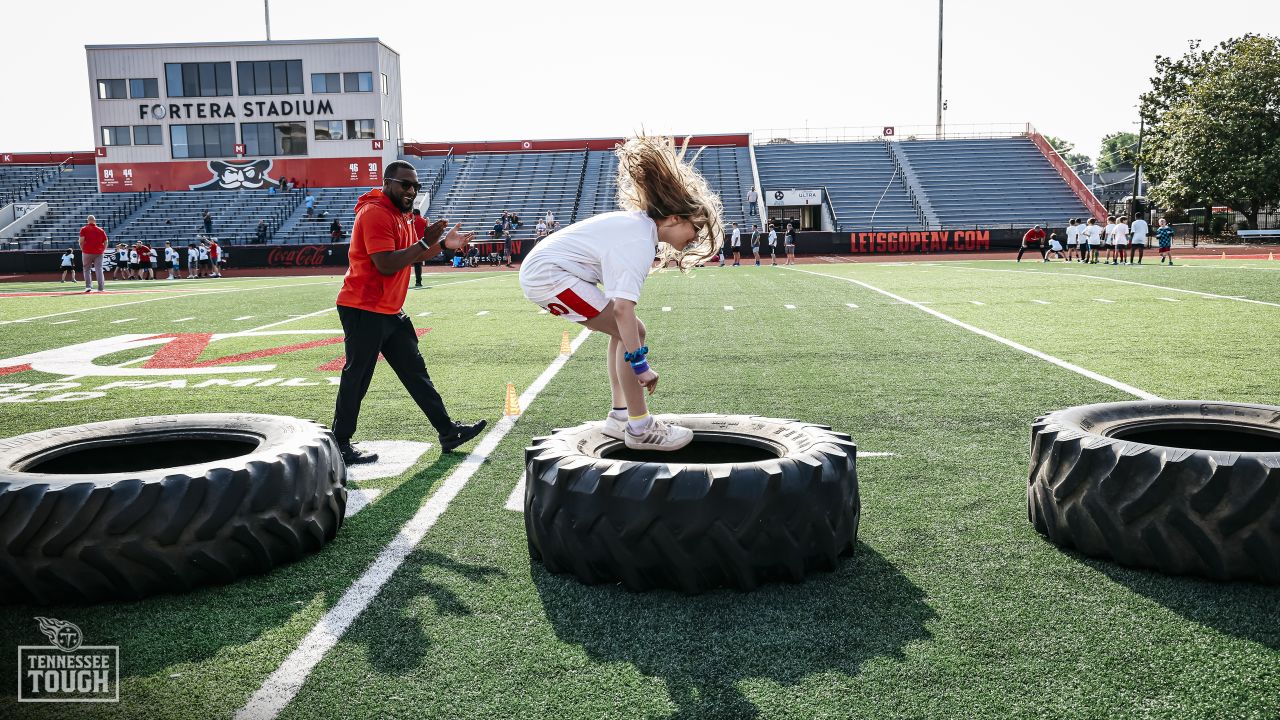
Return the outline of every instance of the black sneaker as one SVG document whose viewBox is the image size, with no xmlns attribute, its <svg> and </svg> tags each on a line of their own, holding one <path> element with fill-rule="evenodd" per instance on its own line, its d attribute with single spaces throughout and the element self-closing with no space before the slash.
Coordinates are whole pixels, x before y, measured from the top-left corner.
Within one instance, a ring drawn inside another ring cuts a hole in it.
<svg viewBox="0 0 1280 720">
<path fill-rule="evenodd" d="M 452 430 L 439 436 L 442 453 L 448 453 L 480 434 L 487 425 L 487 420 L 480 420 L 473 424 L 455 422 Z"/>
<path fill-rule="evenodd" d="M 345 464 L 350 465 L 366 464 L 376 462 L 380 457 L 375 453 L 364 452 L 356 448 L 351 443 L 339 443 L 339 448 Z"/>
</svg>

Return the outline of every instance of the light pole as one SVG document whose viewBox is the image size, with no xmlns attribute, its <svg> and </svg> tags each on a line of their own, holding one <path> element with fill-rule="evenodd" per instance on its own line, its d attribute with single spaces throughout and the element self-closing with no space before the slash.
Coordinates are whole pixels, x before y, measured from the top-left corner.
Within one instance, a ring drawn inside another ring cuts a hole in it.
<svg viewBox="0 0 1280 720">
<path fill-rule="evenodd" d="M 269 0 L 264 0 L 264 8 L 266 32 L 266 39 L 268 42 L 271 40 L 270 23 Z"/>
<path fill-rule="evenodd" d="M 935 137 L 940 140 L 942 136 L 942 121 L 943 105 L 942 92 L 943 48 L 943 0 L 939 0 L 938 45 L 937 95 L 936 129 Z"/>
</svg>

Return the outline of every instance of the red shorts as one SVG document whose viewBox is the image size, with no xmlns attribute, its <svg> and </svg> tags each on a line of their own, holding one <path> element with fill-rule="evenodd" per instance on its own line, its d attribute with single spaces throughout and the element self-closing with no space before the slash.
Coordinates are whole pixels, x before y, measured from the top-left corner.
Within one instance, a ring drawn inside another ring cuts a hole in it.
<svg viewBox="0 0 1280 720">
<path fill-rule="evenodd" d="M 1171 248 L 1161 247 L 1160 246 L 1159 251 L 1160 253 L 1164 253 L 1171 252 Z"/>
</svg>

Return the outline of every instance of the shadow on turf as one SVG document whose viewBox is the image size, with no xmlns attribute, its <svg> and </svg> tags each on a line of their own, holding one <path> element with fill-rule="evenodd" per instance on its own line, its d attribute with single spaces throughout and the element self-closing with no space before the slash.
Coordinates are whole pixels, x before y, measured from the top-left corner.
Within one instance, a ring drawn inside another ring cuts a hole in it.
<svg viewBox="0 0 1280 720">
<path fill-rule="evenodd" d="M 1280 588 L 1245 582 L 1220 582 L 1186 576 L 1169 576 L 1150 571 L 1125 567 L 1109 561 L 1089 558 L 1070 551 L 1080 562 L 1106 575 L 1114 581 L 1160 604 L 1187 619 L 1229 635 L 1262 644 L 1274 650 L 1280 650 L 1280 623 L 1276 619 Z"/>
<path fill-rule="evenodd" d="M 322 596 L 324 610 L 330 609 L 449 472 L 466 458 L 460 453 L 439 458 L 363 511 L 353 524 L 345 524 L 334 541 L 302 561 L 277 568 L 266 575 L 244 578 L 227 585 L 205 587 L 185 594 L 158 596 L 137 601 L 106 603 L 94 606 L 4 606 L 0 616 L 0 648 L 45 643 L 33 617 L 48 616 L 77 623 L 93 645 L 121 645 L 121 677 L 149 676 L 177 664 L 205 661 L 227 649 L 245 645 L 288 623 L 295 614 Z M 427 591 L 441 612 L 461 611 L 461 602 L 445 587 Z M 489 570 L 462 565 L 445 558 L 428 556 L 423 562 L 434 562 L 469 577 Z M 12 673 L 0 673 L 0 697 L 14 697 L 17 685 Z M 299 637 L 275 646 L 269 652 L 292 651 Z M 269 672 L 278 662 L 247 663 Z M 406 639 L 406 646 L 426 642 L 417 629 L 418 637 Z M 405 623 L 400 629 L 418 628 L 415 623 Z"/>
<path fill-rule="evenodd" d="M 756 718 L 758 710 L 735 686 L 741 681 L 758 677 L 791 686 L 816 673 L 833 672 L 856 676 L 864 662 L 877 657 L 901 658 L 907 643 L 932 637 L 925 627 L 935 616 L 922 591 L 869 546 L 859 543 L 855 553 L 833 573 L 815 576 L 801 584 L 771 584 L 749 593 L 718 591 L 694 597 L 670 592 L 632 593 L 619 586 L 584 586 L 571 577 L 549 574 L 540 563 L 531 562 L 531 576 L 556 635 L 563 642 L 579 645 L 597 662 L 629 662 L 644 674 L 662 679 L 677 710 L 670 718 Z"/>
</svg>

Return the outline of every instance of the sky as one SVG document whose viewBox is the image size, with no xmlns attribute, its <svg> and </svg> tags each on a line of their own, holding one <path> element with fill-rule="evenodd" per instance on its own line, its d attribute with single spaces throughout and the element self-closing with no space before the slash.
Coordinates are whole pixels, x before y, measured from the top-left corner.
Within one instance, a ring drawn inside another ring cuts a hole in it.
<svg viewBox="0 0 1280 720">
<path fill-rule="evenodd" d="M 757 142 L 786 133 L 769 128 L 851 128 L 842 134 L 878 135 L 881 127 L 934 126 L 936 99 L 938 1 L 930 0 L 812 2 L 807 4 L 652 0 L 643 3 L 546 0 L 542 2 L 358 3 L 323 0 L 271 0 L 272 39 L 377 37 L 401 55 L 406 138 L 418 141 L 505 140 L 614 137 L 635 133 L 757 133 Z M 1280 34 L 1280 2 L 1256 0 L 1189 2 L 946 0 L 943 94 L 949 106 L 944 119 L 951 133 L 982 126 L 1030 123 L 1043 133 L 1063 137 L 1094 158 L 1105 133 L 1137 130 L 1137 96 L 1148 88 L 1155 55 L 1182 55 L 1193 38 L 1210 44 L 1249 32 Z M 94 146 L 84 45 L 97 44 L 264 40 L 263 0 L 173 3 L 154 0 L 68 1 L 6 4 L 3 13 L 8 32 L 0 50 L 7 86 L 0 108 L 0 151 L 89 150 Z"/>
</svg>

